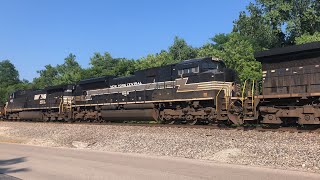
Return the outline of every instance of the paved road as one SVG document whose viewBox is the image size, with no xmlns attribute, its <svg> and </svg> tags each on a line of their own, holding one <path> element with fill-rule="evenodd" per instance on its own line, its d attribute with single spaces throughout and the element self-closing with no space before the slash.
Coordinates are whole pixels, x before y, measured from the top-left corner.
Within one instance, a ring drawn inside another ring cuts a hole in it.
<svg viewBox="0 0 320 180">
<path fill-rule="evenodd" d="M 0 173 L 6 174 L 23 179 L 116 179 L 137 179 L 141 180 L 148 179 L 174 179 L 178 180 L 197 179 L 242 180 L 255 180 L 259 179 L 272 180 L 280 179 L 297 180 L 316 180 L 320 180 L 320 175 L 316 174 L 260 168 L 214 163 L 206 161 L 192 160 L 176 158 L 168 158 L 116 153 L 110 153 L 71 149 L 59 148 L 51 148 L 32 146 L 13 144 L 5 144 L 0 143 Z"/>
</svg>

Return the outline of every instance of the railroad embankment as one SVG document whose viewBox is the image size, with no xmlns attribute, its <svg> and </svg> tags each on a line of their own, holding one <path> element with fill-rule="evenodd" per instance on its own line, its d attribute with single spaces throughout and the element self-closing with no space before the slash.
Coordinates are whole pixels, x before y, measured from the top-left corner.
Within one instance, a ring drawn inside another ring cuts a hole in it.
<svg viewBox="0 0 320 180">
<path fill-rule="evenodd" d="M 99 125 L 74 124 L 44 123 L 11 122 L 0 122 L 0 142 L 19 143 L 43 146 L 88 149 L 100 151 L 104 151 L 147 154 L 162 156 L 172 156 L 189 158 L 210 160 L 218 162 L 259 166 L 308 171 L 320 173 L 320 137 L 319 133 L 266 132 L 216 129 L 188 128 L 151 127 L 135 126 Z"/>
</svg>

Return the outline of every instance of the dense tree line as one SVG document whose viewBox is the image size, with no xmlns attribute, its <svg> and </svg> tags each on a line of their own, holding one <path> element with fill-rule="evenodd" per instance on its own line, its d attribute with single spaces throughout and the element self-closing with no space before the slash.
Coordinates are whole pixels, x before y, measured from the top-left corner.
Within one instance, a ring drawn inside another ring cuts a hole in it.
<svg viewBox="0 0 320 180">
<path fill-rule="evenodd" d="M 115 58 L 108 52 L 102 53 L 94 53 L 90 60 L 90 66 L 87 68 L 82 68 L 77 61 L 74 53 L 65 58 L 64 64 L 54 66 L 49 64 L 44 67 L 44 69 L 38 71 L 39 77 L 34 78 L 32 82 L 19 79 L 19 74 L 13 64 L 8 60 L 0 61 L 0 103 L 4 103 L 11 92 L 18 89 L 38 89 L 48 86 L 74 83 L 82 79 L 109 75 L 124 76 L 132 74 L 134 71 L 178 62 L 187 59 L 199 57 L 217 57 L 223 59 L 228 67 L 235 69 L 239 75 L 239 80 L 242 82 L 247 79 L 254 79 L 259 80 L 261 77 L 261 64 L 254 59 L 254 52 L 267 49 L 315 41 L 320 41 L 320 1 L 316 0 L 256 0 L 255 3 L 251 3 L 247 6 L 245 11 L 240 12 L 238 19 L 234 21 L 234 26 L 232 32 L 228 34 L 218 34 L 209 39 L 211 42 L 197 48 L 190 46 L 183 38 L 175 37 L 172 45 L 167 49 L 155 54 L 150 54 L 140 59 Z"/>
</svg>

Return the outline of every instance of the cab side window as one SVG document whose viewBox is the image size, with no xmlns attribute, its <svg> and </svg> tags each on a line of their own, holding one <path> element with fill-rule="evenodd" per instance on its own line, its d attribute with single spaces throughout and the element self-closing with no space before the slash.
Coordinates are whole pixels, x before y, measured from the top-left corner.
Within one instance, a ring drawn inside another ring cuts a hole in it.
<svg viewBox="0 0 320 180">
<path fill-rule="evenodd" d="M 187 68 L 180 70 L 178 70 L 178 75 L 186 74 L 193 73 L 199 73 L 199 67 L 194 67 L 192 68 Z"/>
</svg>

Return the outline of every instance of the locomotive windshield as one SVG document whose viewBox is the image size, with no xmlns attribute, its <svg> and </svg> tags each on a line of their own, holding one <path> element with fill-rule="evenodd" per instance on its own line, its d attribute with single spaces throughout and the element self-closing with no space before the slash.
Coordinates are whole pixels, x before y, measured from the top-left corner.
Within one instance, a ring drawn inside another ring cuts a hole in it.
<svg viewBox="0 0 320 180">
<path fill-rule="evenodd" d="M 202 70 L 204 71 L 219 70 L 223 70 L 221 69 L 225 68 L 225 66 L 223 62 L 219 61 L 220 62 L 214 61 L 210 61 L 206 62 L 203 62 L 202 65 Z"/>
<path fill-rule="evenodd" d="M 214 62 L 206 62 L 202 64 L 203 68 L 204 71 L 209 70 L 213 70 L 218 69 L 218 63 Z"/>
</svg>

